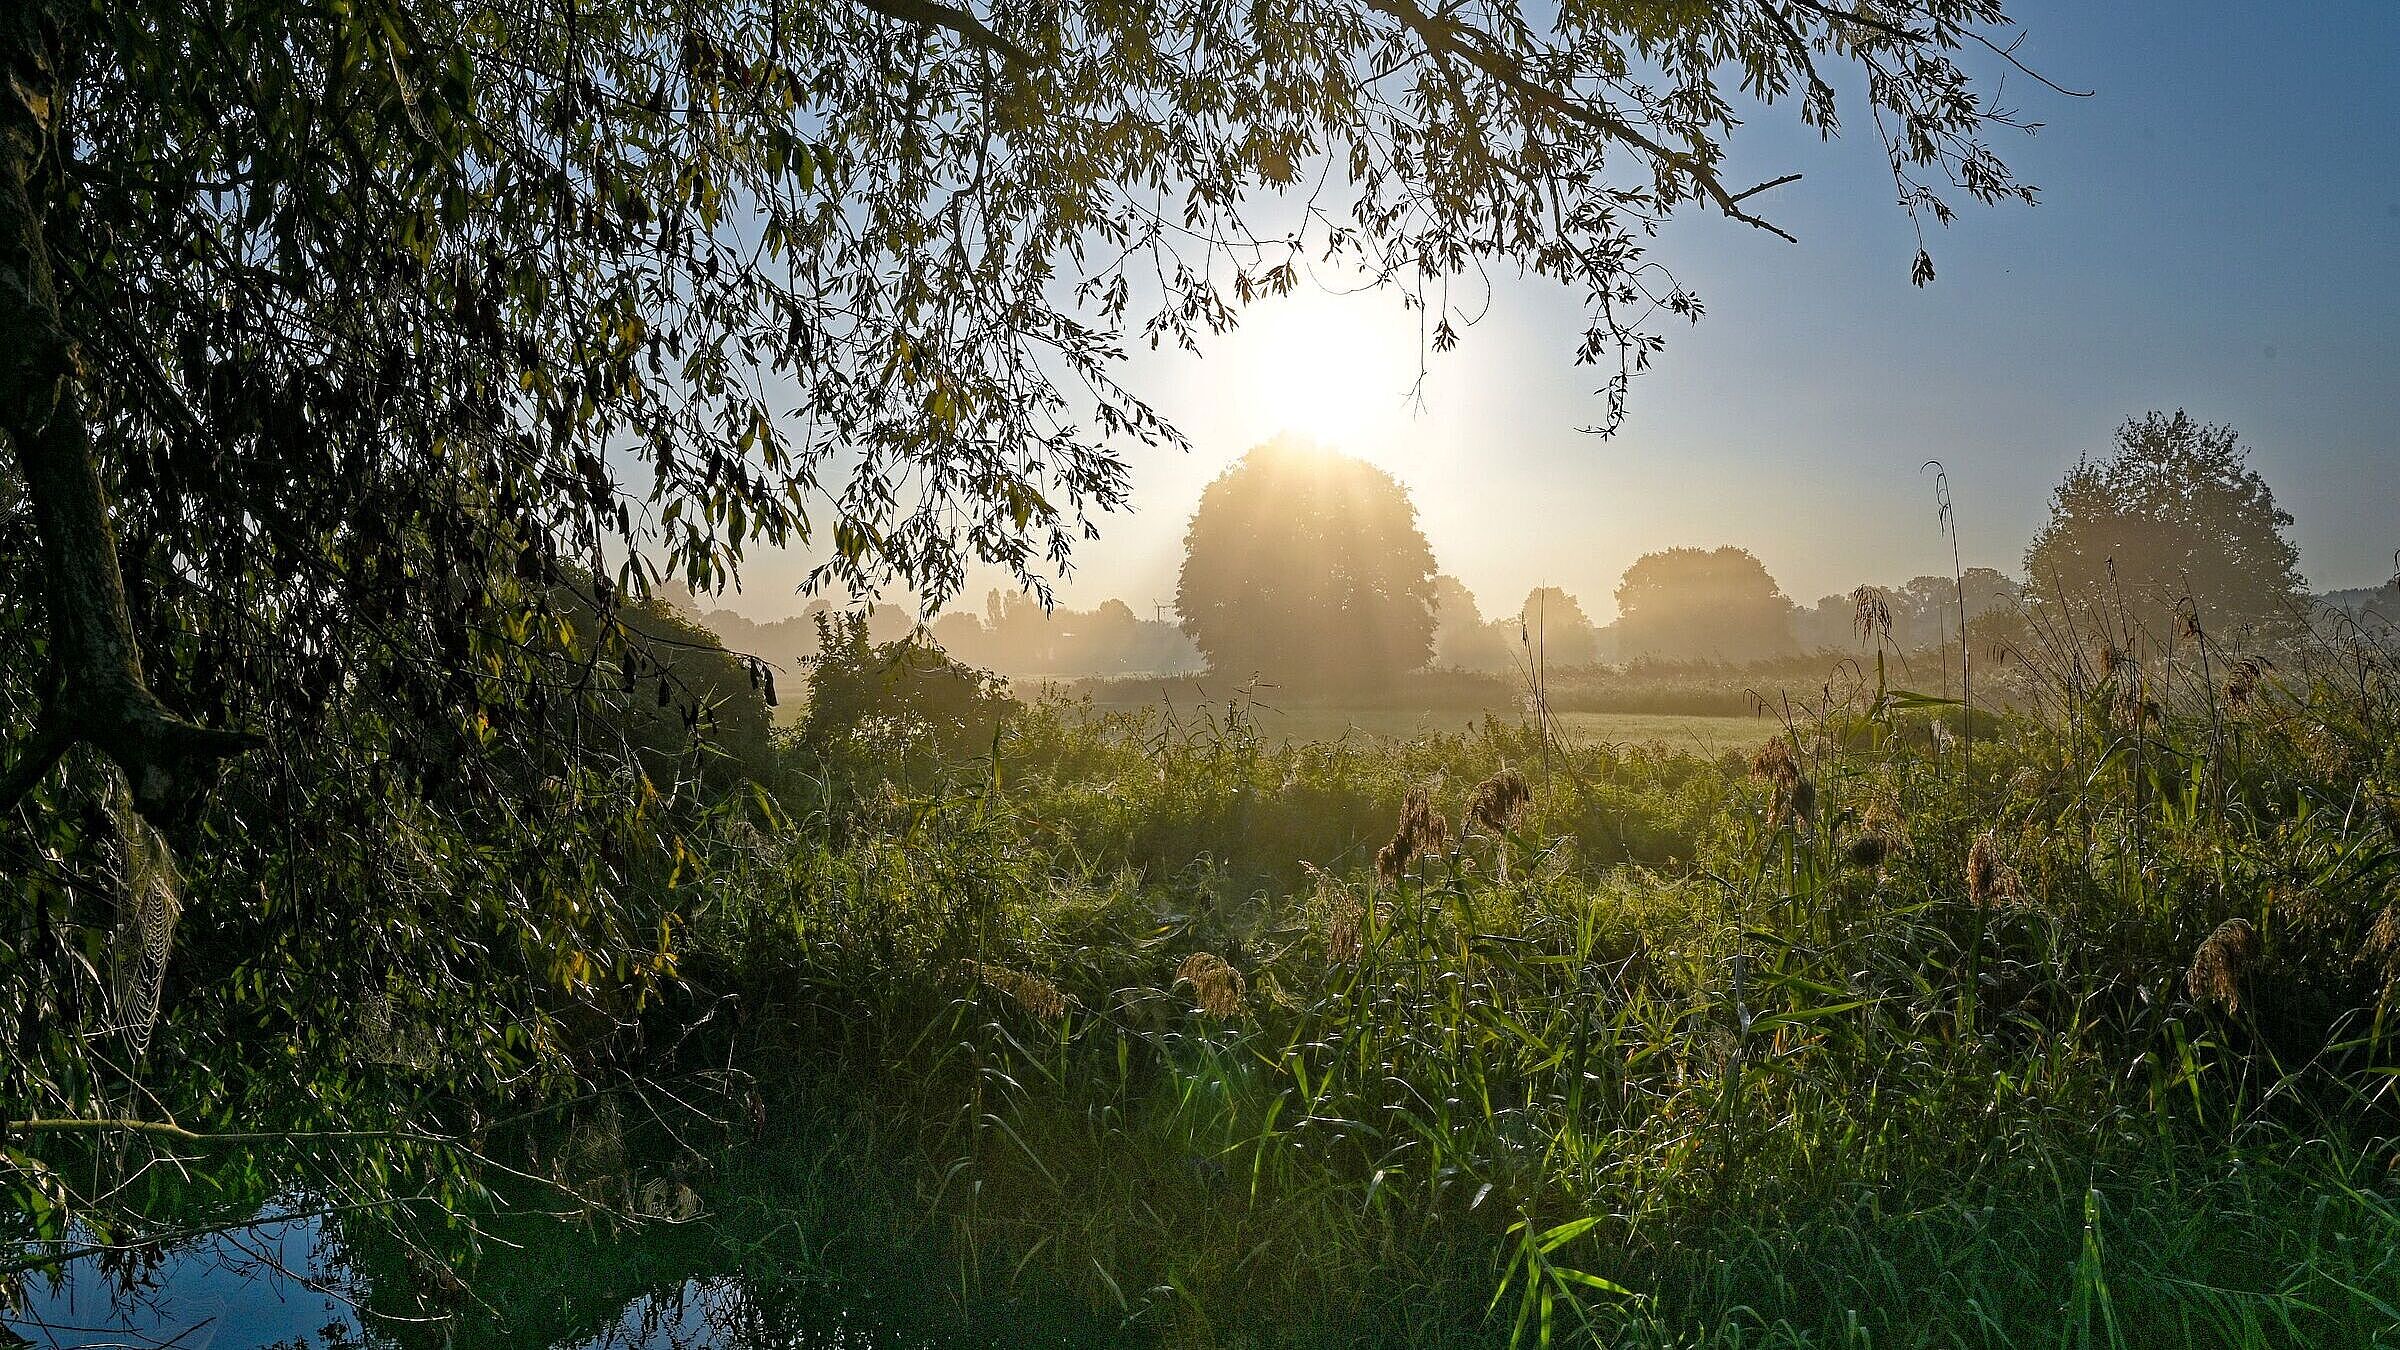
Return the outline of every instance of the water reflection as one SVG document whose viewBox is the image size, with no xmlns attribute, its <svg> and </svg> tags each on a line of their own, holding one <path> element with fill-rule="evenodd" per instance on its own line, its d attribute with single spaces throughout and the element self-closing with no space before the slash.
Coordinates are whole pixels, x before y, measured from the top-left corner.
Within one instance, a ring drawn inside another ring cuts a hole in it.
<svg viewBox="0 0 2400 1350">
<path fill-rule="evenodd" d="M 315 1219 L 279 1222 L 198 1241 L 132 1268 L 78 1260 L 62 1280 L 28 1286 L 21 1308 L 0 1313 L 0 1346 L 11 1332 L 41 1350 L 112 1347 L 191 1350 L 465 1350 L 480 1346 L 548 1346 L 560 1350 L 896 1350 L 925 1347 L 1100 1343 L 1097 1327 L 1062 1328 L 1007 1300 L 965 1314 L 950 1297 L 845 1280 L 816 1267 L 799 1275 L 770 1260 L 751 1270 L 683 1271 L 694 1252 L 726 1250 L 707 1223 L 610 1236 L 544 1220 L 548 1241 L 508 1244 L 481 1259 L 455 1312 L 428 1317 L 412 1294 L 420 1282 L 369 1237 L 353 1245 Z M 903 1259 L 887 1268 L 901 1282 L 912 1278 Z"/>
<path fill-rule="evenodd" d="M 59 1282 L 33 1281 L 22 1309 L 0 1312 L 0 1325 L 36 1347 L 171 1346 L 179 1350 L 299 1350 L 360 1345 L 360 1320 L 351 1299 L 342 1291 L 335 1253 L 318 1220 L 306 1218 L 217 1236 L 165 1254 L 145 1267 L 107 1268 L 95 1260 L 77 1261 Z"/>
</svg>

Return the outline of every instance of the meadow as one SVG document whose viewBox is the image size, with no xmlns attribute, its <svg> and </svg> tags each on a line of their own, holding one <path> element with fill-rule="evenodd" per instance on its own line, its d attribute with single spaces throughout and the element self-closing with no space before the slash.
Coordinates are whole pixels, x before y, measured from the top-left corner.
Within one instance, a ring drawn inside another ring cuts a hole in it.
<svg viewBox="0 0 2400 1350">
<path fill-rule="evenodd" d="M 321 1209 L 315 1256 L 361 1312 L 329 1345 L 816 1344 L 1276 1346 L 2382 1346 L 2400 1336 L 2400 1210 L 2391 1010 L 2400 975 L 2400 671 L 2386 648 L 2360 639 L 2266 666 L 2211 647 L 2019 667 L 1990 710 L 1879 685 L 1797 701 L 1703 753 L 1663 736 L 1584 739 L 1498 718 L 1421 734 L 1298 736 L 1253 701 L 1106 710 L 1083 701 L 1006 702 L 936 666 L 852 701 L 839 654 L 755 778 L 682 836 L 675 975 L 619 1024 L 554 1023 L 590 1090 L 442 1098 L 472 1148 L 430 1139 L 363 1181 L 346 1151 L 302 1132 L 217 1149 L 175 1231 L 207 1233 L 315 1194 L 393 1198 Z M 428 1062 L 392 1013 L 328 1033 L 404 1085 Z M 140 1159 L 60 1151 L 49 1165 L 107 1175 Z M 445 1200 L 406 1200 L 402 1178 L 429 1166 Z"/>
<path fill-rule="evenodd" d="M 1288 745 L 1329 744 L 1357 741 L 1401 743 L 1443 735 L 1473 736 L 1485 721 L 1495 719 L 1512 727 L 1524 721 L 1522 709 L 1505 707 L 1472 711 L 1414 711 L 1382 707 L 1322 707 L 1305 705 L 1283 708 L 1267 705 L 1251 709 L 1260 737 Z M 1727 750 L 1750 750 L 1776 734 L 1777 724 L 1762 716 L 1694 715 L 1667 713 L 1565 712 L 1553 714 L 1552 731 L 1559 743 L 1578 747 L 1659 745 L 1709 758 Z M 1098 711 L 1135 712 L 1139 705 L 1120 705 Z"/>
<path fill-rule="evenodd" d="M 1498 721 L 1411 737 L 1293 738 L 1245 704 L 1111 712 L 1041 703 L 1015 713 L 984 756 L 926 754 L 927 721 L 891 719 L 795 751 L 778 831 L 739 830 L 721 898 L 697 924 L 689 979 L 745 1003 L 728 1062 L 757 1067 L 766 1139 L 858 1163 L 807 1180 L 813 1211 L 840 1213 L 848 1173 L 873 1174 L 905 1197 L 880 1209 L 924 1251 L 960 1326 L 1018 1299 L 1073 1309 L 1097 1338 L 1194 1345 L 1589 1343 L 1620 1345 L 2379 1345 L 2400 1327 L 2400 1243 L 2386 1012 L 2400 966 L 2400 712 L 2389 654 L 2365 648 L 2276 675 L 2205 653 L 2061 666 L 1967 736 L 1955 703 L 1883 689 L 1803 708 L 1739 750 L 1580 741 Z"/>
</svg>

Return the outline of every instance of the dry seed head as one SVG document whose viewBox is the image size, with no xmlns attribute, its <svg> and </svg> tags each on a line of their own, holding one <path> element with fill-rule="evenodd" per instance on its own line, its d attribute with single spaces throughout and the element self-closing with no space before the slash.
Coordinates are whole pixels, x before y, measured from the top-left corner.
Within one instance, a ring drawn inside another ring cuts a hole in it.
<svg viewBox="0 0 2400 1350">
<path fill-rule="evenodd" d="M 1764 744 L 1753 756 L 1749 769 L 1750 777 L 1774 784 L 1779 790 L 1786 791 L 1801 780 L 1800 770 L 1785 739 L 1778 737 Z"/>
<path fill-rule="evenodd" d="M 1974 839 L 1966 862 L 1965 877 L 1970 901 L 1978 906 L 1987 906 L 2010 891 L 2009 879 L 1999 861 L 1992 834 L 1988 831 Z"/>
<path fill-rule="evenodd" d="M 2132 661 L 2129 655 L 2112 643 L 2103 645 L 2100 655 L 2100 663 L 2103 677 L 2113 678 L 2123 669 L 2132 665 Z"/>
<path fill-rule="evenodd" d="M 1326 911 L 1324 939 L 1327 958 L 1332 963 L 1346 963 L 1357 959 L 1363 948 L 1361 925 L 1364 910 L 1356 900 L 1345 893 L 1337 900 L 1329 903 Z"/>
<path fill-rule="evenodd" d="M 1888 640 L 1892 636 L 1893 616 L 1887 600 L 1874 588 L 1863 585 L 1852 591 L 1856 626 L 1861 640 L 1879 635 Z"/>
<path fill-rule="evenodd" d="M 1488 833 L 1501 834 L 1513 829 L 1532 801 L 1530 789 L 1521 776 L 1511 769 L 1504 768 L 1476 786 L 1469 795 L 1465 813 L 1468 820 Z"/>
<path fill-rule="evenodd" d="M 2380 994 L 2388 998 L 2396 986 L 2400 984 L 2400 902 L 2394 902 L 2381 910 L 2369 928 L 2356 960 L 2362 964 L 2372 964 L 2379 967 L 2383 976 Z"/>
<path fill-rule="evenodd" d="M 1214 1018 L 1227 1019 L 1236 1016 L 1241 1011 L 1246 985 L 1240 972 L 1211 953 L 1195 952 L 1185 958 L 1176 972 L 1176 984 L 1190 984 L 1194 991 L 1195 1001 L 1203 1012 Z"/>
<path fill-rule="evenodd" d="M 2354 777 L 2359 769 L 2356 749 L 2350 738 L 2341 731 L 2329 725 L 2320 723 L 2310 726 L 2300 739 L 2300 747 L 2312 770 L 2325 780 L 2338 783 Z"/>
<path fill-rule="evenodd" d="M 2400 901 L 2385 907 L 2371 924 L 2362 948 L 2362 956 L 2386 959 L 2400 957 Z"/>
<path fill-rule="evenodd" d="M 1041 1020 L 1057 1020 L 1078 1002 L 1038 975 L 970 960 L 963 962 L 966 972 L 984 986 L 1001 994 L 1029 1014 Z"/>
<path fill-rule="evenodd" d="M 1438 812 L 1430 815 L 1423 830 L 1420 853 L 1437 853 L 1447 849 L 1452 839 L 1452 831 L 1448 819 Z"/>
<path fill-rule="evenodd" d="M 1404 800 L 1395 835 L 1377 854 L 1377 875 L 1386 882 L 1398 880 L 1419 856 L 1446 848 L 1451 837 L 1448 820 L 1432 809 L 1427 791 L 1421 787 L 1410 790 Z"/>
<path fill-rule="evenodd" d="M 2247 707 L 2256 691 L 2263 674 L 2262 664 L 2256 658 L 2246 657 L 2235 662 L 2226 682 L 2225 692 L 2229 702 L 2236 708 Z"/>
<path fill-rule="evenodd" d="M 2249 976 L 2259 954 L 2260 942 L 2256 929 L 2247 919 L 2236 917 L 2220 925 L 2196 949 L 2186 976 L 2186 990 L 2196 1002 L 2217 1005 L 2229 1014 L 2239 1014 Z"/>
</svg>

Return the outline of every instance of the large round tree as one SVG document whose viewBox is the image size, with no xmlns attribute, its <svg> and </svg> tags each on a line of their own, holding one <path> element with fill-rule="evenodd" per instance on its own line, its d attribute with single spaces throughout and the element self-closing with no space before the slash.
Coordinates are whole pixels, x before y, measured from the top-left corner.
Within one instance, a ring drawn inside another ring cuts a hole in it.
<svg viewBox="0 0 2400 1350">
<path fill-rule="evenodd" d="M 1676 660 L 1744 661 L 1787 654 L 1796 649 L 1792 604 L 1756 556 L 1736 546 L 1709 549 L 1677 547 L 1645 555 L 1628 568 L 1616 592 L 1620 613 L 1617 627 L 1621 655 Z"/>
<path fill-rule="evenodd" d="M 2173 634 L 2178 609 L 2190 609 L 2208 631 L 2228 635 L 2240 628 L 2281 628 L 2301 613 L 2303 594 L 2297 551 L 2285 533 L 2293 518 L 2278 507 L 2263 476 L 2250 466 L 2233 428 L 2196 422 L 2181 410 L 2129 420 L 2117 431 L 2115 452 L 2106 461 L 2078 463 L 2054 493 L 2050 520 L 2029 545 L 2025 564 L 2037 605 L 2064 607 L 2077 629 L 2103 625 L 2118 638 L 2140 633 L 2161 642 Z"/>
<path fill-rule="evenodd" d="M 1424 666 L 1432 656 L 1435 563 L 1405 488 L 1389 474 L 1363 461 L 1287 438 L 1253 449 L 1205 489 L 1189 530 L 1176 601 L 1182 624 L 1217 672 L 1312 689 L 1371 683 Z"/>
</svg>

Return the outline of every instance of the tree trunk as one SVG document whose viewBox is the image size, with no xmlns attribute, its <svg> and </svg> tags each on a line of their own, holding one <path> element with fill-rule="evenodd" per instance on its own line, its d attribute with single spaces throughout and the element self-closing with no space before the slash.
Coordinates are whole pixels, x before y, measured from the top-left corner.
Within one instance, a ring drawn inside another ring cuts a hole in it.
<svg viewBox="0 0 2400 1350">
<path fill-rule="evenodd" d="M 43 30 L 50 6 L 24 2 L 0 23 L 0 220 L 0 432 L 14 449 L 39 542 L 40 584 L 48 620 L 51 681 L 33 737 L 0 784 L 0 810 L 12 809 L 75 743 L 88 743 L 111 757 L 126 773 L 138 811 L 159 827 L 179 823 L 216 776 L 220 761 L 255 742 L 243 733 L 200 727 L 172 714 L 146 685 L 127 603 L 113 525 L 79 381 L 81 367 L 59 307 L 38 202 L 44 154 L 54 145 L 50 123 L 63 104 L 53 49 Z"/>
</svg>

